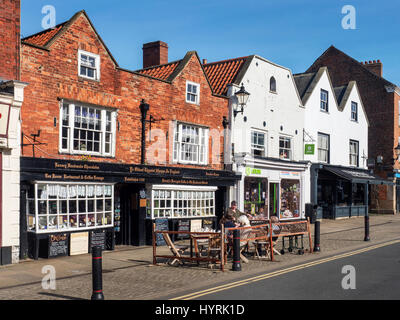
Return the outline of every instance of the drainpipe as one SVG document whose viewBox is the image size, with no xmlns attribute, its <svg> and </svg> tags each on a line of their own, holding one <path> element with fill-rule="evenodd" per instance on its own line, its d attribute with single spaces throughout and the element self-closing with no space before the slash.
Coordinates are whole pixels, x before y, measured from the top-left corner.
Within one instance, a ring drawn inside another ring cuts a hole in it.
<svg viewBox="0 0 400 320">
<path fill-rule="evenodd" d="M 150 107 L 149 104 L 146 103 L 144 99 L 142 99 L 140 106 L 141 115 L 142 131 L 142 135 L 141 140 L 142 138 L 141 145 L 141 164 L 144 165 L 145 163 L 145 158 L 146 140 L 145 136 L 146 134 L 146 125 L 147 111 L 148 113 Z"/>
</svg>

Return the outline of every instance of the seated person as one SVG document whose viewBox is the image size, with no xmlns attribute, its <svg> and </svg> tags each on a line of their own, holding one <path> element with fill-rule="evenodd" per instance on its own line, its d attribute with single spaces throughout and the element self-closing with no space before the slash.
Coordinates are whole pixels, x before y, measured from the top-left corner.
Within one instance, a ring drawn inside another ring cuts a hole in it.
<svg viewBox="0 0 400 320">
<path fill-rule="evenodd" d="M 231 207 L 229 208 L 228 209 L 225 215 L 228 219 L 233 219 L 235 222 L 242 214 L 243 216 L 243 213 L 237 209 L 237 203 L 236 201 L 232 201 L 231 203 Z"/>
<path fill-rule="evenodd" d="M 272 234 L 274 235 L 278 235 L 280 233 L 281 229 L 281 227 L 277 225 L 276 224 L 280 222 L 277 216 L 273 216 L 271 217 L 272 229 Z M 274 237 L 271 239 L 275 242 L 278 238 L 279 237 Z"/>
<path fill-rule="evenodd" d="M 259 212 L 258 210 L 257 218 L 260 219 L 267 219 L 268 217 L 264 210 L 264 207 L 260 207 Z"/>
<path fill-rule="evenodd" d="M 240 227 L 251 227 L 250 221 L 246 215 L 243 215 L 239 217 L 238 221 L 240 225 Z M 240 237 L 243 238 L 248 237 L 251 231 L 251 229 L 243 229 L 241 230 L 240 231 Z"/>
</svg>

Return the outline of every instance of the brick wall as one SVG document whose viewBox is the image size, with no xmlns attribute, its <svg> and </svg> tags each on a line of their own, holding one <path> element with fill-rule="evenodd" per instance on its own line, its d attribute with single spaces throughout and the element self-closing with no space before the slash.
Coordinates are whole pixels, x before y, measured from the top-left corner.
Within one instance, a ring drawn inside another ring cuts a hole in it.
<svg viewBox="0 0 400 320">
<path fill-rule="evenodd" d="M 20 0 L 0 0 L 0 77 L 9 80 L 19 80 L 20 46 Z"/>
<path fill-rule="evenodd" d="M 162 129 L 170 138 L 173 133 L 169 131 L 169 120 L 185 121 L 221 130 L 223 117 L 229 112 L 227 99 L 213 96 L 196 55 L 192 55 L 187 65 L 181 73 L 171 84 L 117 68 L 88 22 L 84 14 L 81 14 L 68 30 L 54 42 L 49 51 L 22 44 L 22 80 L 30 83 L 25 92 L 25 100 L 22 109 L 22 128 L 27 137 L 41 129 L 40 141 L 47 144 L 36 149 L 36 157 L 59 158 L 81 160 L 82 156 L 63 155 L 59 154 L 60 99 L 65 99 L 118 109 L 119 132 L 117 130 L 116 155 L 115 159 L 91 157 L 97 161 L 127 163 L 140 163 L 141 149 L 141 117 L 139 106 L 142 99 L 151 105 L 149 113 L 157 119 L 163 118 L 166 120 L 152 125 L 152 130 Z M 101 78 L 99 82 L 87 80 L 78 77 L 78 48 L 101 55 Z M 185 100 L 186 80 L 200 83 L 200 105 L 187 104 Z M 32 156 L 32 147 L 24 147 L 23 156 Z M 223 165 L 221 161 L 217 164 L 208 166 L 207 168 L 222 169 Z M 219 152 L 223 152 L 222 137 Z M 54 118 L 57 118 L 57 127 L 54 126 Z M 167 144 L 167 160 L 170 151 Z M 209 145 L 210 151 L 212 146 L 210 141 Z M 29 142 L 24 138 L 24 143 Z"/>
<path fill-rule="evenodd" d="M 379 155 L 383 155 L 385 164 L 388 170 L 392 172 L 391 165 L 391 161 L 394 155 L 393 148 L 397 146 L 398 134 L 398 110 L 394 106 L 394 94 L 386 92 L 384 80 L 372 74 L 356 61 L 335 48 L 330 47 L 306 72 L 316 72 L 321 66 L 327 66 L 334 86 L 346 85 L 349 81 L 356 80 L 370 124 L 369 131 L 369 158 L 375 158 Z M 397 164 L 395 168 L 400 168 Z"/>
</svg>

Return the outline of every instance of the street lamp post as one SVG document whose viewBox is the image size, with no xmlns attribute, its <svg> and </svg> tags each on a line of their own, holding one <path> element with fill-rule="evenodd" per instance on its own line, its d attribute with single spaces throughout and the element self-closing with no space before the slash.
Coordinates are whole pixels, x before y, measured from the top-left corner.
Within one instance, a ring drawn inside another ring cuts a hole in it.
<svg viewBox="0 0 400 320">
<path fill-rule="evenodd" d="M 240 107 L 240 109 L 237 109 L 237 107 L 234 111 L 234 116 L 236 119 L 236 117 L 239 113 L 243 114 L 245 106 L 247 105 L 248 100 L 250 96 L 250 92 L 249 94 L 245 89 L 244 85 L 243 83 L 239 91 L 235 93 L 235 97 L 236 96 L 238 100 L 238 104 Z"/>
</svg>

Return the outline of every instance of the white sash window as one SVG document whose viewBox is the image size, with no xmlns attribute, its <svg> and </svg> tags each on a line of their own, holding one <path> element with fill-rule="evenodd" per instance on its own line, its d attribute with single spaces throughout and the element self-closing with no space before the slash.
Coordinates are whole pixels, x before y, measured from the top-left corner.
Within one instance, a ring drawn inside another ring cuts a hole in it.
<svg viewBox="0 0 400 320">
<path fill-rule="evenodd" d="M 95 107 L 63 102 L 60 113 L 61 122 L 60 135 L 60 152 L 75 154 L 82 154 L 115 157 L 116 111 Z"/>
<path fill-rule="evenodd" d="M 174 140 L 174 162 L 177 162 L 187 164 L 197 164 L 208 165 L 208 135 L 209 129 L 191 125 L 183 124 L 177 124 L 175 129 Z"/>
</svg>

